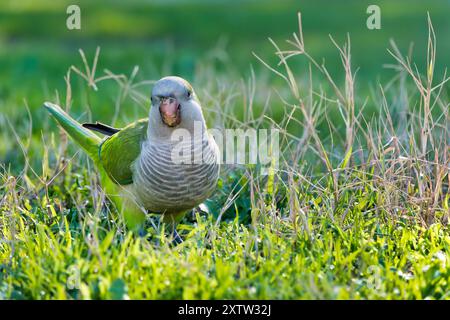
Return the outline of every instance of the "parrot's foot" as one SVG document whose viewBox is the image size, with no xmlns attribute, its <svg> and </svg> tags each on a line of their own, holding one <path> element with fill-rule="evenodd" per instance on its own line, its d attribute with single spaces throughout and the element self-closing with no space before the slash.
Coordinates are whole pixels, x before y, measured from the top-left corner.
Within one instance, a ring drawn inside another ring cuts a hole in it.
<svg viewBox="0 0 450 320">
<path fill-rule="evenodd" d="M 176 230 L 177 229 L 174 229 L 172 235 L 172 245 L 175 246 L 180 244 L 183 243 L 183 240 Z"/>
</svg>

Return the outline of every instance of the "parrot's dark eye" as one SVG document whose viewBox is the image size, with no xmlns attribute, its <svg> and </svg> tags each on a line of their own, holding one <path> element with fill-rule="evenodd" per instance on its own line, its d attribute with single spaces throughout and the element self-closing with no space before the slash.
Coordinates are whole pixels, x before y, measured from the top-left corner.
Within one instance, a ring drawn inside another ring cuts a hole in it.
<svg viewBox="0 0 450 320">
<path fill-rule="evenodd" d="M 192 94 L 191 91 L 188 90 L 187 93 L 187 98 L 190 98 Z"/>
</svg>

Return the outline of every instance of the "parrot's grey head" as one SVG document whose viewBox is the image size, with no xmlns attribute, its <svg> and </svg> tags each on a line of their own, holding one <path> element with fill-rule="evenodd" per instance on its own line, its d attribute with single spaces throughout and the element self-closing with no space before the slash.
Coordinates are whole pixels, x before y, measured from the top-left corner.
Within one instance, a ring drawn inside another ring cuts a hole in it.
<svg viewBox="0 0 450 320">
<path fill-rule="evenodd" d="M 190 128 L 195 121 L 203 121 L 203 117 L 200 105 L 197 99 L 193 89 L 189 82 L 182 78 L 174 76 L 169 76 L 163 78 L 156 82 L 153 88 L 151 97 L 152 105 L 149 117 L 154 119 L 159 118 L 160 123 L 169 128 Z"/>
</svg>

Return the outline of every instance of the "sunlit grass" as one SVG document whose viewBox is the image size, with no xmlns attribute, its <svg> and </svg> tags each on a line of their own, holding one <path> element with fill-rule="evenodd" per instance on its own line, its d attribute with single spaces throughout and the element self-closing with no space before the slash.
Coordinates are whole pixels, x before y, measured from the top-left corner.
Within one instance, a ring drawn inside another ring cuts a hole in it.
<svg viewBox="0 0 450 320">
<path fill-rule="evenodd" d="M 283 154 L 279 170 L 270 175 L 261 175 L 260 166 L 224 166 L 216 194 L 182 221 L 179 231 L 185 241 L 175 247 L 157 216 L 149 217 L 145 235 L 140 237 L 126 230 L 114 207 L 102 192 L 94 167 L 50 122 L 43 110 L 39 117 L 28 116 L 26 101 L 17 112 L 1 116 L 1 159 L 7 159 L 0 169 L 0 299 L 242 299 L 246 298 L 303 299 L 450 299 L 449 172 L 449 118 L 448 81 L 433 77 L 433 68 L 439 58 L 430 21 L 427 68 L 418 75 L 410 60 L 394 45 L 391 49 L 396 76 L 389 84 L 380 84 L 368 98 L 357 91 L 350 51 L 350 38 L 344 45 L 334 44 L 343 63 L 340 78 L 333 77 L 320 59 L 312 56 L 303 40 L 301 27 L 288 45 L 273 43 L 279 66 L 264 62 L 270 58 L 258 52 L 254 53 L 272 73 L 259 71 L 244 79 L 237 79 L 229 73 L 217 73 L 213 62 L 196 69 L 193 84 L 202 102 L 209 126 L 224 126 L 228 128 L 271 127 L 280 129 Z M 139 73 L 117 74 L 99 67 L 95 76 L 83 80 L 84 66 L 92 69 L 93 57 L 87 54 L 86 61 L 70 68 L 58 91 L 49 90 L 48 99 L 59 102 L 80 120 L 102 115 L 102 121 L 124 123 L 146 115 L 151 82 Z M 304 59 L 309 67 L 299 70 L 291 68 L 291 59 Z M 364 109 L 368 102 L 378 108 L 377 117 L 366 117 Z M 37 134 L 32 128 L 36 126 L 44 129 Z"/>
</svg>

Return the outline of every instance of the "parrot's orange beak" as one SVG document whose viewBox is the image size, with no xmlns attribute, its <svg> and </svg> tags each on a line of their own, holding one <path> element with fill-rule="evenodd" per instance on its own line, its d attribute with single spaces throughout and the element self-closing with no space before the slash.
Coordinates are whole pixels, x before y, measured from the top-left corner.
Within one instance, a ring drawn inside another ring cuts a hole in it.
<svg viewBox="0 0 450 320">
<path fill-rule="evenodd" d="M 162 121 L 168 126 L 170 127 L 174 127 L 180 124 L 181 120 L 180 109 L 180 105 L 176 99 L 171 97 L 167 98 L 162 98 L 160 104 L 159 109 L 161 116 Z"/>
</svg>

